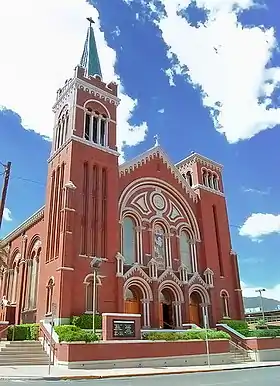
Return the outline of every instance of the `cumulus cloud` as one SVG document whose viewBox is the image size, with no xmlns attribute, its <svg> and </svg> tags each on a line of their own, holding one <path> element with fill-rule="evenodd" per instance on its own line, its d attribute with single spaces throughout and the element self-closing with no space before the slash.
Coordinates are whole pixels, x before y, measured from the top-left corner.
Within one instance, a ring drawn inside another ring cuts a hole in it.
<svg viewBox="0 0 280 386">
<path fill-rule="evenodd" d="M 233 143 L 250 138 L 262 131 L 280 124 L 280 108 L 273 106 L 272 94 L 280 83 L 280 67 L 269 67 L 269 63 L 277 43 L 274 29 L 261 26 L 249 27 L 242 26 L 238 20 L 238 12 L 257 5 L 255 0 L 158 0 L 165 9 L 165 14 L 161 12 L 159 18 L 154 21 L 162 32 L 162 37 L 168 47 L 168 56 L 171 60 L 172 66 L 166 73 L 172 86 L 174 82 L 174 74 L 178 73 L 179 64 L 181 73 L 192 85 L 200 90 L 204 106 L 209 109 L 216 130 L 225 135 L 229 143 Z M 206 11 L 206 21 L 194 26 L 183 16 L 187 14 L 187 6 L 194 5 Z"/>
<path fill-rule="evenodd" d="M 10 208 L 9 210 L 6 206 L 4 209 L 3 215 L 3 219 L 8 222 L 12 221 L 12 214 L 10 210 Z"/>
<path fill-rule="evenodd" d="M 239 235 L 249 237 L 253 240 L 259 241 L 260 237 L 275 233 L 280 233 L 280 215 L 277 215 L 265 213 L 252 213 L 246 220 L 239 230 Z"/>
<path fill-rule="evenodd" d="M 0 21 L 1 50 L 0 73 L 0 106 L 14 111 L 21 116 L 23 128 L 31 129 L 45 137 L 52 137 L 53 121 L 52 106 L 55 100 L 57 89 L 63 85 L 65 80 L 73 75 L 74 67 L 79 63 L 86 34 L 87 24 L 86 17 L 92 16 L 95 21 L 96 39 L 99 50 L 102 68 L 105 81 L 116 80 L 120 85 L 120 94 L 121 102 L 118 113 L 118 145 L 120 149 L 125 144 L 132 146 L 144 140 L 147 129 L 147 123 L 135 126 L 129 123 L 137 102 L 127 95 L 114 69 L 116 54 L 114 50 L 109 47 L 100 28 L 98 19 L 99 15 L 97 10 L 85 0 L 49 0 L 44 2 L 33 0 L 0 0 L 1 6 Z"/>
<path fill-rule="evenodd" d="M 262 289 L 265 287 L 259 286 L 261 287 L 257 287 L 251 286 L 249 285 L 244 282 L 241 282 L 242 293 L 244 297 L 255 297 L 259 296 L 259 293 L 256 292 L 257 289 Z M 266 288 L 265 288 L 265 292 L 261 294 L 265 297 L 271 299 L 279 300 L 280 302 L 280 284 L 278 284 L 272 287 Z"/>
</svg>

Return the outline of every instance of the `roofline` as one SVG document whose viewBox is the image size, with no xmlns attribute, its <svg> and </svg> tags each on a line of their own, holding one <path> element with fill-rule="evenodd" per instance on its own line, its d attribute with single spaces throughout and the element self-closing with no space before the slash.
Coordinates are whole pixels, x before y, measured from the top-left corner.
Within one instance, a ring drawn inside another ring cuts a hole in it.
<svg viewBox="0 0 280 386">
<path fill-rule="evenodd" d="M 188 161 L 190 161 L 194 158 L 197 157 L 203 161 L 212 163 L 215 167 L 222 169 L 223 169 L 223 165 L 215 161 L 211 160 L 211 159 L 200 154 L 196 152 L 193 153 L 180 161 L 174 165 L 177 167 L 179 167 L 181 166 Z"/>
<path fill-rule="evenodd" d="M 11 232 L 5 237 L 1 240 L 3 245 L 6 245 L 17 237 L 21 234 L 28 228 L 40 221 L 43 218 L 44 214 L 44 210 L 45 206 L 43 206 L 23 222 L 15 229 Z"/>
<path fill-rule="evenodd" d="M 126 161 L 123 163 L 119 165 L 119 172 L 123 171 L 122 170 L 122 169 L 126 169 L 138 162 L 140 162 L 144 157 L 148 157 L 151 154 L 158 151 L 164 153 L 161 147 L 158 145 L 159 146 L 155 146 L 147 150 L 136 156 L 130 160 Z"/>
</svg>

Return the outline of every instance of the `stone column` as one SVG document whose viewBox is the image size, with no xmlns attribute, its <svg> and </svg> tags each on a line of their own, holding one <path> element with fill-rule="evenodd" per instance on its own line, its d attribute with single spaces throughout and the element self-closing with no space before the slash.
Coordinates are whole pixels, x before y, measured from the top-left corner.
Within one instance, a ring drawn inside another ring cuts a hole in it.
<svg viewBox="0 0 280 386">
<path fill-rule="evenodd" d="M 150 301 L 147 299 L 142 299 L 141 301 L 143 309 L 143 328 L 149 328 L 151 327 L 150 318 Z"/>
</svg>

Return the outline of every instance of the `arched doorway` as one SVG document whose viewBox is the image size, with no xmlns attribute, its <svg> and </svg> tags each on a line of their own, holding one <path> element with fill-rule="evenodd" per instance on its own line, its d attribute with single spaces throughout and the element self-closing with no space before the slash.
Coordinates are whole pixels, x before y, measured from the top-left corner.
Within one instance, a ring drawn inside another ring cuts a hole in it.
<svg viewBox="0 0 280 386">
<path fill-rule="evenodd" d="M 198 292 L 194 291 L 195 292 L 192 292 L 190 296 L 189 311 L 189 322 L 197 325 L 201 327 L 203 327 L 204 323 L 203 322 L 203 317 L 202 312 L 201 303 L 203 303 L 201 296 Z"/>
<path fill-rule="evenodd" d="M 139 291 L 139 289 L 135 287 L 129 287 L 131 288 L 127 288 L 125 292 L 125 313 L 132 314 L 137 314 L 141 313 L 141 297 Z"/>
<path fill-rule="evenodd" d="M 161 293 L 160 294 L 160 302 L 159 307 L 160 305 L 159 314 L 160 324 L 160 328 L 169 329 L 173 329 L 176 325 L 176 321 L 175 321 L 173 304 L 174 298 L 173 293 L 168 289 L 163 289 Z"/>
</svg>

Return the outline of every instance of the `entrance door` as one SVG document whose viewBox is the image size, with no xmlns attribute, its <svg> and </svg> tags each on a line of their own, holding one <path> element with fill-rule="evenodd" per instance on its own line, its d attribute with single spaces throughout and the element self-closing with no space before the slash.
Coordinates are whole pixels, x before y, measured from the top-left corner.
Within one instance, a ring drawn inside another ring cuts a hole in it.
<svg viewBox="0 0 280 386">
<path fill-rule="evenodd" d="M 141 314 L 141 304 L 140 299 L 137 292 L 131 291 L 129 288 L 126 292 L 125 305 L 125 313 L 132 314 Z"/>
<path fill-rule="evenodd" d="M 201 311 L 200 306 L 201 300 L 199 294 L 195 293 L 193 293 L 192 295 L 191 293 L 189 308 L 189 319 L 190 323 L 197 324 L 195 325 L 201 326 L 202 324 L 201 319 Z"/>
</svg>

